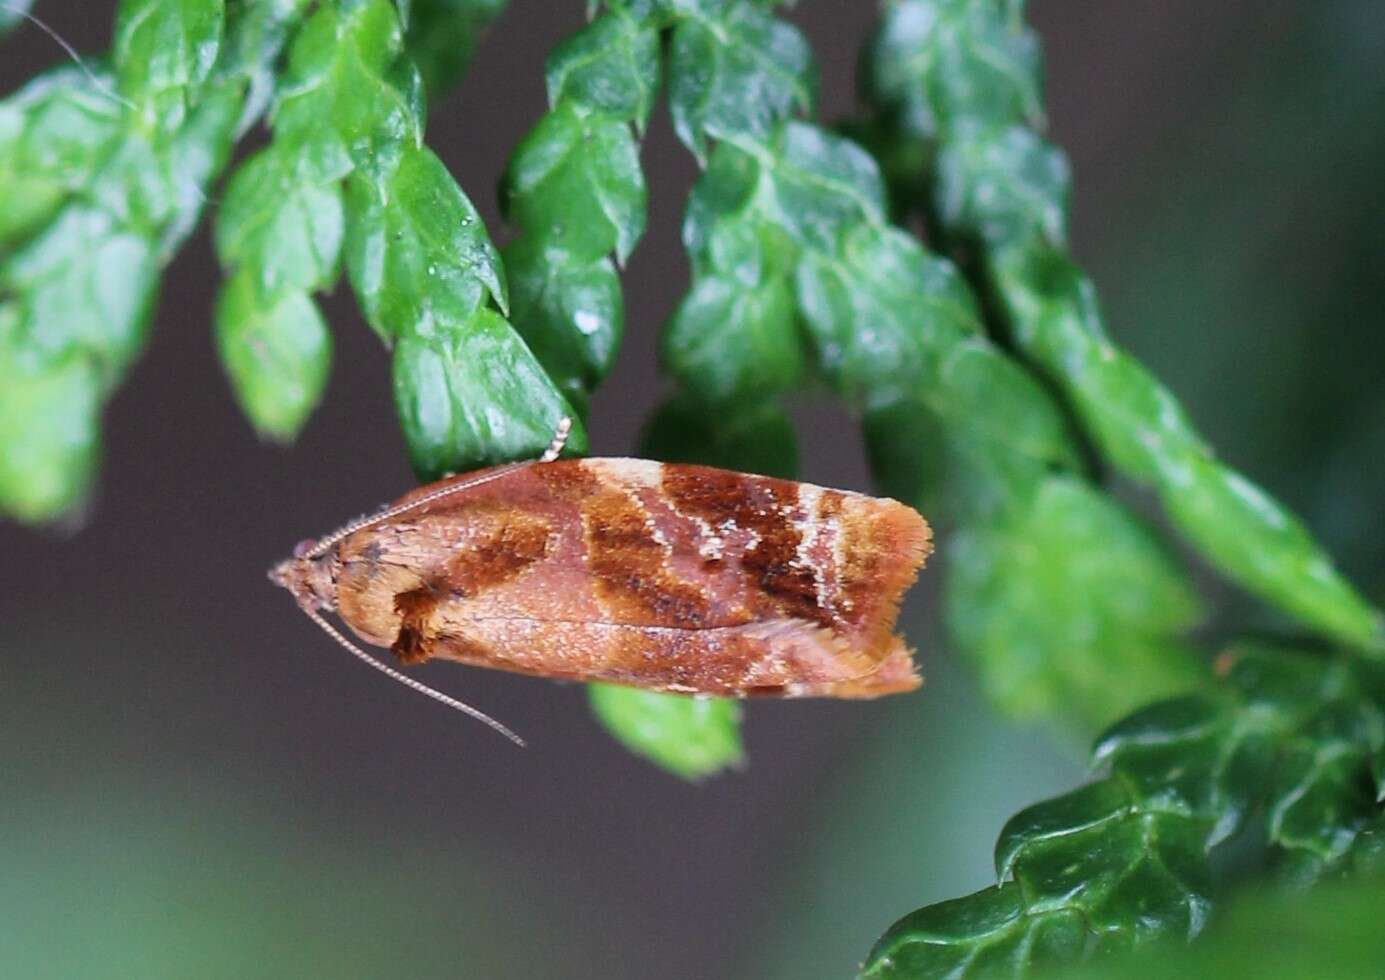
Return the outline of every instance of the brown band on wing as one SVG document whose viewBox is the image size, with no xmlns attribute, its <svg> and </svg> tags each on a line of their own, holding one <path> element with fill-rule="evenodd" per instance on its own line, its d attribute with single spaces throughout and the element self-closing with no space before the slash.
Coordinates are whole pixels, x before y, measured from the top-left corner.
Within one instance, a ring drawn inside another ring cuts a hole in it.
<svg viewBox="0 0 1385 980">
<path fill-rule="evenodd" d="M 446 564 L 444 584 L 448 590 L 460 596 L 472 597 L 486 589 L 514 579 L 530 565 L 543 559 L 547 553 L 552 529 L 550 523 L 541 516 L 515 508 L 505 508 L 495 512 L 493 525 L 475 540 L 454 554 Z"/>
<path fill-rule="evenodd" d="M 426 586 L 397 594 L 394 599 L 394 608 L 401 618 L 398 633 L 390 648 L 401 663 L 408 665 L 424 662 L 431 656 L 431 645 L 427 634 L 429 621 L 437 604 L 437 594 L 434 588 Z"/>
<path fill-rule="evenodd" d="M 831 624 L 831 612 L 819 603 L 818 580 L 813 568 L 799 561 L 803 514 L 799 510 L 797 485 L 789 482 L 698 467 L 666 465 L 662 478 L 662 488 L 678 512 L 705 520 L 713 529 L 732 525 L 750 536 L 739 558 L 762 615 L 804 619 L 824 625 Z"/>
<path fill-rule="evenodd" d="M 692 629 L 705 628 L 713 623 L 713 605 L 698 584 L 674 574 L 668 566 L 670 551 L 666 543 L 660 540 L 656 523 L 632 494 L 615 486 L 602 486 L 582 500 L 581 511 L 587 550 L 588 567 L 598 599 L 614 621 L 663 625 Z"/>
</svg>

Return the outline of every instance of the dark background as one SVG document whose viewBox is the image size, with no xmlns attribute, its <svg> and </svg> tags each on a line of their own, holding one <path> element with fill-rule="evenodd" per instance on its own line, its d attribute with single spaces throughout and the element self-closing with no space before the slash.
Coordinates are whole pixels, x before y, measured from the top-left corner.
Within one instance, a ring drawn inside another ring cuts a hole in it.
<svg viewBox="0 0 1385 980">
<path fill-rule="evenodd" d="M 264 580 L 264 570 L 298 541 L 396 496 L 411 484 L 387 391 L 387 359 L 343 292 L 325 301 L 338 346 L 328 397 L 294 448 L 262 446 L 235 410 L 209 339 L 216 268 L 206 236 L 196 237 L 168 271 L 149 348 L 109 408 L 101 487 L 81 531 L 0 530 L 0 968 L 8 975 L 100 976 L 843 977 L 899 913 L 988 884 L 993 837 L 1014 809 L 1080 779 L 1081 746 L 996 719 L 939 641 L 927 573 L 902 619 L 930 678 L 922 693 L 875 704 L 757 703 L 747 711 L 748 770 L 693 786 L 625 754 L 589 717 L 582 689 L 444 665 L 421 675 L 501 719 L 531 740 L 525 751 L 352 663 Z M 1074 250 L 1096 277 L 1113 333 L 1174 386 L 1225 456 L 1299 509 L 1369 592 L 1381 595 L 1385 437 L 1382 355 L 1385 14 L 1375 1 L 1038 0 L 1031 14 L 1046 44 L 1052 129 L 1074 162 Z M 456 93 L 433 107 L 428 137 L 503 240 L 493 189 L 511 147 L 543 109 L 542 55 L 581 20 L 583 2 L 512 0 Z M 662 387 L 654 369 L 655 334 L 687 282 L 677 223 L 695 168 L 658 114 L 645 147 L 651 229 L 627 267 L 627 342 L 589 420 L 594 454 L 627 454 Z M 835 120 L 852 110 L 855 54 L 876 13 L 872 3 L 818 0 L 788 11 L 814 42 L 823 75 L 822 117 Z M 799 411 L 805 479 L 864 490 L 869 485 L 851 420 L 831 406 L 804 404 Z M 85 54 L 106 49 L 115 2 L 40 0 L 35 11 Z M 28 26 L 0 44 L 0 94 L 61 57 L 52 40 Z"/>
</svg>

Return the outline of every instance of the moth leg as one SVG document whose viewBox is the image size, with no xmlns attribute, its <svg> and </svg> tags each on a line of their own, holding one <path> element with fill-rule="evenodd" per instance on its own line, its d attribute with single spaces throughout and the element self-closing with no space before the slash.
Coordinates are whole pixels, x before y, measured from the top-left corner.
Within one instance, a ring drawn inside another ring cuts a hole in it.
<svg viewBox="0 0 1385 980">
<path fill-rule="evenodd" d="M 566 442 L 571 429 L 571 417 L 564 416 L 559 420 L 552 439 L 548 447 L 540 457 L 540 462 L 552 462 L 558 458 Z"/>
</svg>

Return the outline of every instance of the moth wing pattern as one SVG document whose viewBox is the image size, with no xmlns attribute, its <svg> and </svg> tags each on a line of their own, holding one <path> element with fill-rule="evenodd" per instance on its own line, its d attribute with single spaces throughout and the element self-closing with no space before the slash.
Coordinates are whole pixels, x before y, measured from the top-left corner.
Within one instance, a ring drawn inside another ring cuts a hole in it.
<svg viewBox="0 0 1385 980">
<path fill-rule="evenodd" d="M 435 657 L 542 676 L 632 684 L 662 690 L 731 695 L 872 697 L 918 686 L 910 652 L 892 631 L 899 603 L 931 549 L 931 530 L 920 515 L 897 501 L 704 467 L 626 459 L 584 459 L 520 464 L 488 481 L 470 473 L 457 493 L 438 495 L 445 482 L 418 489 L 392 506 L 397 515 L 349 535 L 334 549 L 336 604 L 342 618 L 363 640 L 391 648 L 406 664 Z"/>
</svg>

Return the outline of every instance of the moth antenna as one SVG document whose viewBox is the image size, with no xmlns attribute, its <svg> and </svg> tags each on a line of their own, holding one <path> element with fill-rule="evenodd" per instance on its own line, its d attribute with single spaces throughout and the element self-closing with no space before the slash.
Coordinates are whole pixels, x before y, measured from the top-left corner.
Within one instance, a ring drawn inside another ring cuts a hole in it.
<svg viewBox="0 0 1385 980">
<path fill-rule="evenodd" d="M 572 421 L 569 416 L 564 416 L 559 420 L 549 446 L 540 457 L 539 462 L 552 462 L 558 458 L 567 440 L 571 429 Z"/>
<path fill-rule="evenodd" d="M 355 532 L 421 507 L 438 499 L 473 488 L 503 476 L 525 464 L 511 463 L 497 468 L 491 472 L 479 477 L 438 489 L 406 503 L 384 509 L 374 514 L 359 518 L 322 538 L 310 549 L 305 551 L 301 557 L 308 559 L 320 557 L 334 545 Z"/>
<path fill-rule="evenodd" d="M 497 468 L 484 476 L 445 487 L 403 504 L 388 508 L 350 522 L 341 528 L 320 539 L 314 546 L 303 553 L 302 557 L 309 559 L 320 557 L 334 545 L 355 532 L 385 521 L 447 496 L 470 489 L 500 477 L 525 464 L 521 463 L 511 463 Z M 540 458 L 539 462 L 551 462 L 556 459 L 564 447 L 571 430 L 572 420 L 568 415 L 559 420 L 550 444 Z"/>
<path fill-rule="evenodd" d="M 113 90 L 97 77 L 74 47 L 53 28 L 40 18 L 23 8 L 0 1 L 0 8 L 29 22 L 42 31 L 60 47 L 78 67 L 88 79 L 96 90 L 126 108 L 132 110 L 137 110 L 136 106 Z"/>
<path fill-rule="evenodd" d="M 524 740 L 500 722 L 481 711 L 463 702 L 436 690 L 392 668 L 369 655 L 347 639 L 338 631 L 315 609 L 306 603 L 299 603 L 303 612 L 340 645 L 364 662 L 395 680 L 420 693 L 467 715 L 487 725 L 521 747 L 527 747 Z"/>
</svg>

